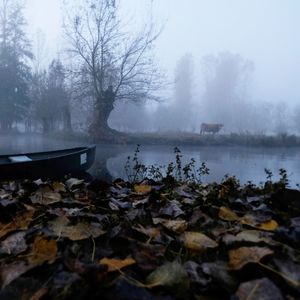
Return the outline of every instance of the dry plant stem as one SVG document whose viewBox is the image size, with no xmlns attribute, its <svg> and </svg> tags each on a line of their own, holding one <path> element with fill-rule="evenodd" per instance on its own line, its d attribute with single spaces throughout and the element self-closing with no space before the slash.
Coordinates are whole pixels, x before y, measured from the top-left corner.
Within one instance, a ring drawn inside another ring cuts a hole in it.
<svg viewBox="0 0 300 300">
<path fill-rule="evenodd" d="M 285 274 L 278 271 L 271 267 L 260 262 L 258 264 L 264 268 L 267 269 L 272 272 L 278 275 L 288 281 L 293 285 L 299 287 L 300 287 L 300 282 L 294 280 L 289 277 Z"/>
</svg>

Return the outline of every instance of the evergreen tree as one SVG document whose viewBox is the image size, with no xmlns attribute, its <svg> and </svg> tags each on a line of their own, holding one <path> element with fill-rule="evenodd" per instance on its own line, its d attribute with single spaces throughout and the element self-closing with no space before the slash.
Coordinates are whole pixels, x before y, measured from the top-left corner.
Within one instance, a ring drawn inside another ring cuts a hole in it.
<svg viewBox="0 0 300 300">
<path fill-rule="evenodd" d="M 46 133 L 55 130 L 60 123 L 63 123 L 64 130 L 71 130 L 71 119 L 69 103 L 69 97 L 66 86 L 65 81 L 65 71 L 63 66 L 60 60 L 53 60 L 50 65 L 45 79 L 44 84 L 41 90 L 40 98 L 37 102 L 37 112 L 36 110 L 37 118 L 42 122 L 43 131 Z M 41 79 L 39 83 L 43 82 Z"/>
<path fill-rule="evenodd" d="M 0 126 L 2 130 L 8 130 L 12 128 L 13 123 L 23 120 L 26 115 L 29 101 L 28 93 L 30 74 L 30 69 L 27 62 L 33 57 L 30 51 L 30 44 L 26 37 L 24 30 L 25 23 L 22 11 L 23 7 L 18 1 L 8 0 L 0 0 Z"/>
</svg>

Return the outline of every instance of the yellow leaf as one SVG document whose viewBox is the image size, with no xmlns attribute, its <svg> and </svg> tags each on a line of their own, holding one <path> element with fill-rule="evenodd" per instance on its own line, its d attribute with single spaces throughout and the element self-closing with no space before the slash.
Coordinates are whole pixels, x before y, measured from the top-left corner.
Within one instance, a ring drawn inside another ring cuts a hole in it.
<svg viewBox="0 0 300 300">
<path fill-rule="evenodd" d="M 125 259 L 121 259 L 111 258 L 113 259 L 108 258 L 104 258 L 99 261 L 100 264 L 103 264 L 108 266 L 108 272 L 113 272 L 136 263 L 137 262 L 133 259 L 129 257 Z"/>
<path fill-rule="evenodd" d="M 58 248 L 55 240 L 49 240 L 46 238 L 42 236 L 37 236 L 34 241 L 33 245 L 32 254 L 30 255 L 28 260 L 30 264 L 37 265 L 43 264 L 45 262 L 52 263 L 55 261 L 57 253 Z"/>
<path fill-rule="evenodd" d="M 142 195 L 147 194 L 150 192 L 151 192 L 152 188 L 150 185 L 142 185 L 144 184 L 139 185 L 135 184 L 137 185 L 134 185 L 134 191 L 137 193 Z"/>
<path fill-rule="evenodd" d="M 185 247 L 190 250 L 199 252 L 203 252 L 209 248 L 216 248 L 218 245 L 215 241 L 203 234 L 198 232 L 193 232 L 185 231 L 182 236 L 183 242 Z"/>
<path fill-rule="evenodd" d="M 56 182 L 53 182 L 51 186 L 52 186 L 53 190 L 56 192 L 66 192 L 66 189 L 64 184 L 60 182 L 54 181 Z"/>
<path fill-rule="evenodd" d="M 258 229 L 269 231 L 273 231 L 277 229 L 278 227 L 278 223 L 274 220 L 273 219 L 262 223 L 257 226 Z"/>
<path fill-rule="evenodd" d="M 249 215 L 246 215 L 240 219 L 240 221 L 241 223 L 257 229 L 262 230 L 269 231 L 273 231 L 277 229 L 278 225 L 278 224 L 274 219 L 270 220 L 260 223 L 255 222 L 255 220 L 253 216 Z"/>
<path fill-rule="evenodd" d="M 231 250 L 228 252 L 229 258 L 229 268 L 234 270 L 238 270 L 245 266 L 246 264 L 251 263 L 257 263 L 265 256 L 273 254 L 273 251 L 266 247 L 242 247 L 235 249 Z"/>
<path fill-rule="evenodd" d="M 229 209 L 229 208 L 223 206 L 221 207 L 220 208 L 219 213 L 218 215 L 220 219 L 227 221 L 235 221 L 239 219 L 239 218 L 236 213 Z"/>
</svg>

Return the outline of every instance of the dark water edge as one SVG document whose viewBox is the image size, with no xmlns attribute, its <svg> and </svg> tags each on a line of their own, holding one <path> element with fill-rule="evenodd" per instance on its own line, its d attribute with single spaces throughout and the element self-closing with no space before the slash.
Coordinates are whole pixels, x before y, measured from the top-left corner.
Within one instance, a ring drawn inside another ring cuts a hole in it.
<svg viewBox="0 0 300 300">
<path fill-rule="evenodd" d="M 210 170 L 210 175 L 203 177 L 203 182 L 221 181 L 225 174 L 234 175 L 244 184 L 249 180 L 256 184 L 266 181 L 266 174 L 263 170 L 266 168 L 272 171 L 274 175 L 274 181 L 279 178 L 278 172 L 280 168 L 286 168 L 291 187 L 295 187 L 300 181 L 300 147 L 256 147 L 234 146 L 211 146 L 179 145 L 182 156 L 182 163 L 185 164 L 189 162 L 192 157 L 196 160 L 196 168 L 204 161 Z M 129 145 L 107 144 L 98 144 L 95 163 L 89 171 L 92 176 L 109 181 L 119 177 L 127 180 L 128 178 L 124 168 L 128 156 L 132 157 L 136 148 L 136 144 Z M 86 145 L 87 141 L 83 140 L 63 139 L 44 137 L 40 135 L 2 135 L 0 138 L 0 154 L 35 152 L 49 150 L 54 150 Z M 165 166 L 172 161 L 175 162 L 174 145 L 149 145 L 141 144 L 139 156 L 140 162 L 148 166 L 150 165 Z"/>
</svg>

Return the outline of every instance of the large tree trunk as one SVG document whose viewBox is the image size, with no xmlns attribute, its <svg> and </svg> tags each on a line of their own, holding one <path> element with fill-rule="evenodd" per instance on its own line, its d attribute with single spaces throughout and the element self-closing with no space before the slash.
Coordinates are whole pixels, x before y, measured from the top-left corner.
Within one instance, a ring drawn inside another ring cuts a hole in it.
<svg viewBox="0 0 300 300">
<path fill-rule="evenodd" d="M 71 132 L 72 132 L 71 115 L 70 110 L 68 106 L 65 106 L 63 109 L 63 127 L 64 131 Z"/>
<path fill-rule="evenodd" d="M 114 94 L 110 91 L 106 91 L 102 96 L 98 97 L 95 105 L 93 119 L 89 129 L 89 132 L 92 138 L 96 141 L 101 141 L 122 143 L 126 143 L 125 135 L 120 133 L 115 130 L 111 129 L 108 125 L 108 119 L 114 107 L 113 105 L 115 100 Z"/>
<path fill-rule="evenodd" d="M 102 97 L 98 97 L 94 110 L 92 123 L 91 124 L 89 130 L 90 135 L 95 139 L 98 140 L 105 140 L 112 134 L 112 130 L 108 125 L 108 119 L 113 109 L 113 101 L 106 101 L 108 100 Z"/>
</svg>

